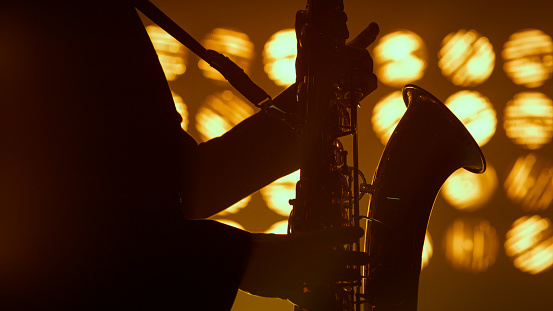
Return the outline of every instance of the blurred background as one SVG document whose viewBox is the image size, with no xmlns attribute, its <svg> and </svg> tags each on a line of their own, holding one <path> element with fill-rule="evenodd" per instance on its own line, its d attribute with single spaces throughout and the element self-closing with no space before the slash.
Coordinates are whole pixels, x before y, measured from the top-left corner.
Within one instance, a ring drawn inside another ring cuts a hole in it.
<svg viewBox="0 0 553 311">
<path fill-rule="evenodd" d="M 362 101 L 359 113 L 360 168 L 370 181 L 389 136 L 405 110 L 400 90 L 407 83 L 419 84 L 445 103 L 462 121 L 482 148 L 488 163 L 488 171 L 480 176 L 460 170 L 447 180 L 437 197 L 429 223 L 424 251 L 419 291 L 419 311 L 516 310 L 553 310 L 553 303 L 550 296 L 553 280 L 553 207 L 553 100 L 553 22 L 550 15 L 553 10 L 553 2 L 540 0 L 514 1 L 453 1 L 421 0 L 416 2 L 344 0 L 351 38 L 373 21 L 380 25 L 381 33 L 369 50 L 375 61 L 375 72 L 379 78 L 379 89 Z M 209 0 L 197 1 L 153 0 L 156 5 L 207 48 L 216 50 L 231 58 L 247 72 L 254 81 L 274 96 L 294 82 L 295 36 L 293 30 L 295 11 L 305 8 L 305 0 L 261 1 L 231 1 Z M 200 142 L 220 135 L 257 110 L 207 65 L 146 18 L 142 18 L 158 54 L 174 96 L 176 107 L 183 117 L 182 127 Z M 291 209 L 288 200 L 295 197 L 294 186 L 300 176 L 297 172 L 278 180 L 212 218 L 254 232 L 286 233 L 286 220 Z M 232 310 L 292 310 L 290 302 L 239 294 Z M 368 209 L 368 200 L 366 196 L 361 203 L 363 215 Z"/>
</svg>

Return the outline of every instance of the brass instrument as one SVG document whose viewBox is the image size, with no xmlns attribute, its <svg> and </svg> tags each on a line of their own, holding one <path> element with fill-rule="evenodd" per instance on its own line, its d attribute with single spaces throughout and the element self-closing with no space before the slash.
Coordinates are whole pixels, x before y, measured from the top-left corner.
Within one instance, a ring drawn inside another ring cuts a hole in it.
<svg viewBox="0 0 553 311">
<path fill-rule="evenodd" d="M 343 85 L 336 85 L 324 61 L 344 45 L 347 34 L 342 0 L 307 0 L 307 21 L 298 34 L 298 60 L 297 71 L 298 97 L 302 113 L 299 129 L 303 142 L 300 177 L 296 187 L 296 198 L 290 201 L 293 207 L 289 222 L 289 233 L 306 232 L 348 226 L 359 226 L 362 218 L 367 218 L 365 250 L 370 256 L 370 265 L 366 267 L 350 267 L 359 271 L 362 282 L 351 281 L 332 284 L 305 284 L 305 291 L 315 290 L 333 295 L 342 310 L 413 311 L 417 310 L 417 299 L 422 250 L 427 226 L 434 201 L 441 186 L 450 174 L 462 167 L 474 173 L 482 173 L 486 166 L 482 152 L 470 134 L 462 124 L 442 103 L 429 93 L 414 85 L 407 85 L 402 92 L 408 108 L 386 146 L 371 185 L 366 184 L 358 166 L 357 124 L 358 90 L 352 89 L 354 76 Z M 371 193 L 368 217 L 359 216 L 359 200 L 364 193 Z M 346 136 L 352 137 L 352 166 L 346 164 L 347 154 L 339 139 Z M 345 246 L 346 250 L 361 251 L 360 242 Z"/>
</svg>

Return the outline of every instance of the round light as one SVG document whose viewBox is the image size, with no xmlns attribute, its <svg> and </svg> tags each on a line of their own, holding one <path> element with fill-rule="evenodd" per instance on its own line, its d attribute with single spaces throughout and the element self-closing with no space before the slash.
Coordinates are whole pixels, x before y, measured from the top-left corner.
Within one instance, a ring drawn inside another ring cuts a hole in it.
<svg viewBox="0 0 553 311">
<path fill-rule="evenodd" d="M 233 94 L 229 89 L 209 96 L 199 109 L 195 118 L 196 122 L 196 127 L 202 140 L 205 141 L 220 136 L 248 117 L 254 114 L 254 110 L 252 106 Z"/>
<path fill-rule="evenodd" d="M 422 256 L 421 265 L 421 270 L 425 268 L 428 264 L 433 254 L 433 245 L 431 237 L 428 231 L 427 231 L 425 235 L 425 240 L 424 240 Z"/>
<path fill-rule="evenodd" d="M 515 203 L 520 204 L 524 211 L 537 211 L 547 209 L 553 200 L 553 165 L 548 161 L 539 157 L 533 153 L 518 158 L 506 179 L 504 185 L 505 190 L 508 198 Z"/>
<path fill-rule="evenodd" d="M 491 226 L 489 222 L 485 220 L 471 219 L 456 219 L 448 228 L 444 240 L 444 245 L 446 258 L 449 264 L 454 268 L 475 273 L 480 273 L 485 271 L 495 263 L 499 244 L 495 228 Z"/>
<path fill-rule="evenodd" d="M 443 39 L 439 53 L 438 52 L 439 60 L 438 65 L 443 75 L 449 79 L 454 84 L 460 86 L 474 86 L 480 84 L 488 79 L 494 69 L 495 59 L 495 54 L 492 46 L 488 39 L 474 30 L 466 30 L 462 29 L 455 33 L 450 33 Z"/>
<path fill-rule="evenodd" d="M 300 171 L 298 170 L 290 174 L 280 178 L 261 189 L 260 192 L 267 205 L 268 208 L 280 215 L 288 217 L 293 207 L 289 203 L 289 199 L 294 199 L 296 195 L 295 191 L 297 182 L 299 181 L 300 175 Z"/>
<path fill-rule="evenodd" d="M 239 212 L 239 211 L 247 206 L 251 200 L 251 196 L 247 196 L 224 210 L 216 214 L 219 216 L 222 216 L 231 214 L 235 214 Z"/>
<path fill-rule="evenodd" d="M 410 31 L 405 30 L 401 30 L 382 36 L 374 50 L 374 54 L 375 72 L 381 82 L 391 86 L 400 86 L 420 79 L 424 74 L 425 69 L 427 65 L 426 62 L 427 55 L 423 40 L 416 34 Z"/>
<path fill-rule="evenodd" d="M 172 81 L 182 74 L 186 71 L 186 58 L 188 51 L 184 46 L 161 28 L 155 25 L 146 26 L 146 30 L 150 38 L 159 59 L 160 63 L 168 81 Z"/>
<path fill-rule="evenodd" d="M 532 150 L 537 149 L 550 142 L 553 135 L 553 101 L 544 94 L 537 92 L 523 92 L 515 95 L 513 100 L 509 101 L 505 109 L 504 126 L 507 136 L 513 140 L 517 144 Z"/>
<path fill-rule="evenodd" d="M 503 68 L 508 77 L 516 84 L 532 88 L 542 86 L 546 80 L 550 79 L 553 72 L 553 42 L 550 36 L 539 30 L 535 29 L 525 29 L 512 34 L 504 45 L 502 56 L 504 63 Z"/>
<path fill-rule="evenodd" d="M 473 91 L 459 91 L 448 98 L 444 103 L 460 120 L 465 126 L 479 145 L 482 146 L 486 144 L 493 136 L 495 134 L 497 122 L 496 113 L 488 98 L 477 92 Z"/>
<path fill-rule="evenodd" d="M 282 220 L 284 221 L 280 221 L 274 224 L 268 229 L 264 232 L 266 233 L 279 234 L 287 234 L 288 232 L 288 220 Z"/>
<path fill-rule="evenodd" d="M 284 29 L 272 35 L 264 47 L 263 56 L 264 70 L 272 81 L 281 86 L 287 86 L 293 84 L 296 78 L 295 66 L 295 62 L 297 54 L 297 43 L 295 31 L 294 29 Z"/>
<path fill-rule="evenodd" d="M 547 218 L 543 218 L 537 215 L 532 216 L 525 216 L 518 219 L 512 224 L 511 229 L 506 233 L 505 251 L 508 257 L 512 259 L 515 267 L 520 270 L 532 274 L 537 274 L 545 271 L 549 269 L 553 266 L 553 229 L 551 225 L 551 221 Z"/>
<path fill-rule="evenodd" d="M 182 98 L 177 94 L 171 91 L 175 107 L 182 119 L 181 124 L 181 128 L 186 131 L 188 128 L 189 119 L 189 115 L 186 104 L 184 103 Z"/>
<path fill-rule="evenodd" d="M 377 136 L 383 145 L 386 145 L 389 139 L 406 110 L 407 110 L 400 91 L 396 91 L 384 97 L 375 105 L 371 119 L 372 127 Z"/>
<path fill-rule="evenodd" d="M 447 202 L 458 210 L 471 211 L 477 210 L 486 204 L 492 197 L 498 184 L 497 176 L 495 170 L 488 162 L 486 171 L 482 174 L 475 174 L 461 168 L 453 173 L 446 181 L 441 188 L 440 193 Z"/>
<path fill-rule="evenodd" d="M 235 221 L 226 219 L 216 219 L 215 221 L 231 226 L 242 230 L 245 230 L 245 228 L 239 223 Z"/>
<path fill-rule="evenodd" d="M 224 28 L 215 28 L 212 32 L 208 34 L 202 42 L 206 49 L 216 51 L 226 56 L 243 69 L 245 73 L 249 74 L 250 66 L 255 54 L 254 45 L 250 40 L 247 34 L 232 29 Z M 202 71 L 204 76 L 210 79 L 221 81 L 226 81 L 226 79 L 216 70 L 203 60 L 199 60 L 198 66 Z"/>
</svg>

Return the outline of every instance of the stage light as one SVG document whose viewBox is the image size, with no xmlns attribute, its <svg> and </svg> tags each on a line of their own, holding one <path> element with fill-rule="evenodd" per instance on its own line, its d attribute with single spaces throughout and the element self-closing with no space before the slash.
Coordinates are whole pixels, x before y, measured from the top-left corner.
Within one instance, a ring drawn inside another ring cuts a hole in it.
<svg viewBox="0 0 553 311">
<path fill-rule="evenodd" d="M 272 81 L 273 81 L 280 86 L 288 86 L 294 83 L 296 78 L 295 66 L 295 62 L 297 54 L 297 43 L 295 31 L 294 29 L 284 29 L 272 35 L 264 47 L 263 56 L 264 70 Z"/>
<path fill-rule="evenodd" d="M 422 78 L 427 65 L 427 55 L 423 40 L 416 34 L 407 30 L 401 30 L 386 35 L 381 38 L 374 50 L 374 56 L 375 72 L 381 82 L 391 86 L 402 86 Z"/>
<path fill-rule="evenodd" d="M 507 197 L 515 203 L 520 205 L 524 211 L 537 211 L 547 209 L 553 200 L 553 165 L 548 161 L 539 157 L 533 153 L 518 158 L 505 181 L 504 186 Z"/>
<path fill-rule="evenodd" d="M 484 146 L 493 136 L 495 134 L 497 122 L 496 113 L 488 98 L 477 92 L 473 91 L 459 91 L 448 98 L 444 103 L 460 120 L 465 126 L 471 134 L 480 147 Z"/>
<path fill-rule="evenodd" d="M 522 92 L 514 96 L 513 100 L 509 101 L 505 109 L 504 124 L 506 135 L 510 138 L 517 144 L 532 150 L 537 149 L 550 142 L 553 135 L 553 101 L 544 94 L 537 92 Z"/>
<path fill-rule="evenodd" d="M 503 68 L 508 77 L 512 79 L 515 84 L 533 88 L 543 85 L 546 80 L 551 78 L 553 71 L 553 42 L 550 36 L 540 30 L 534 29 L 525 29 L 512 34 L 504 45 L 502 56 L 504 63 Z"/>
<path fill-rule="evenodd" d="M 251 196 L 247 196 L 224 210 L 218 213 L 217 212 L 217 216 L 223 216 L 231 214 L 235 214 L 237 213 L 248 205 L 251 200 Z"/>
<path fill-rule="evenodd" d="M 426 231 L 425 238 L 423 246 L 422 258 L 421 259 L 421 270 L 425 268 L 427 266 L 431 259 L 433 254 L 433 245 L 431 237 L 428 231 Z"/>
<path fill-rule="evenodd" d="M 438 54 L 439 59 L 438 65 L 443 75 L 449 79 L 454 84 L 460 86 L 474 86 L 480 84 L 489 78 L 494 69 L 495 55 L 493 47 L 487 38 L 481 35 L 474 30 L 466 30 L 462 29 L 455 33 L 450 33 L 443 39 L 440 50 Z"/>
<path fill-rule="evenodd" d="M 507 256 L 511 258 L 515 267 L 521 271 L 531 274 L 537 274 L 545 271 L 549 269 L 553 266 L 553 230 L 550 219 L 534 215 L 532 216 L 525 216 L 518 219 L 512 224 L 511 229 L 506 233 L 505 250 Z"/>
<path fill-rule="evenodd" d="M 289 203 L 289 199 L 294 199 L 296 195 L 295 190 L 296 183 L 299 181 L 300 171 L 298 170 L 279 179 L 259 190 L 269 209 L 280 215 L 288 217 L 293 207 Z"/>
<path fill-rule="evenodd" d="M 498 183 L 496 172 L 491 165 L 487 162 L 487 170 L 482 174 L 475 174 L 463 169 L 459 169 L 452 174 L 446 181 L 441 188 L 440 193 L 445 200 L 456 209 L 466 211 L 474 211 L 483 207 L 492 197 L 497 187 Z"/>
<path fill-rule="evenodd" d="M 461 219 L 457 218 L 447 229 L 444 239 L 444 246 L 446 258 L 448 262 L 452 267 L 477 274 L 485 271 L 495 263 L 499 244 L 495 228 L 491 226 L 487 220 L 471 219 Z"/>
<path fill-rule="evenodd" d="M 264 232 L 264 233 L 281 234 L 287 234 L 288 232 L 288 220 L 284 220 L 277 222 Z"/>
<path fill-rule="evenodd" d="M 202 140 L 206 141 L 212 138 L 220 136 L 248 117 L 254 114 L 254 110 L 252 106 L 245 102 L 235 95 L 229 89 L 209 96 L 199 109 L 195 117 L 196 123 L 196 128 Z"/>
<path fill-rule="evenodd" d="M 188 129 L 189 119 L 189 115 L 186 104 L 183 101 L 181 97 L 177 94 L 173 92 L 171 92 L 175 106 L 177 112 L 178 112 L 182 119 L 181 124 L 181 128 L 186 131 Z"/>
<path fill-rule="evenodd" d="M 384 97 L 378 101 L 373 110 L 372 119 L 371 117 L 372 128 L 383 145 L 386 145 L 395 128 L 406 111 L 406 107 L 400 91 L 396 91 Z"/>
<path fill-rule="evenodd" d="M 146 26 L 146 30 L 156 51 L 163 70 L 168 81 L 172 81 L 185 72 L 187 64 L 186 59 L 188 52 L 186 48 L 170 35 L 161 28 L 155 25 Z"/>
<path fill-rule="evenodd" d="M 248 35 L 239 31 L 225 28 L 215 28 L 212 32 L 208 34 L 202 43 L 206 49 L 216 51 L 226 56 L 234 62 L 248 74 L 250 70 L 250 66 L 255 54 L 254 45 L 250 40 Z M 226 79 L 216 70 L 203 60 L 199 60 L 198 66 L 202 71 L 205 77 L 218 81 L 226 81 Z"/>
</svg>

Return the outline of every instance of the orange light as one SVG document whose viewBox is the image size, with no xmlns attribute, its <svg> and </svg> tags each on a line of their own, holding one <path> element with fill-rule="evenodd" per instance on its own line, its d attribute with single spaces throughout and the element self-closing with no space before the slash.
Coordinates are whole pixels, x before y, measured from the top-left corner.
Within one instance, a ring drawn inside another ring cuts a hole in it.
<svg viewBox="0 0 553 311">
<path fill-rule="evenodd" d="M 186 58 L 188 51 L 184 46 L 161 28 L 154 25 L 146 26 L 146 30 L 150 38 L 158 56 L 160 63 L 168 81 L 172 81 L 182 74 L 186 71 Z"/>
<path fill-rule="evenodd" d="M 550 142 L 553 135 L 553 101 L 544 94 L 537 92 L 523 92 L 515 95 L 513 100 L 509 101 L 505 109 L 504 126 L 507 136 L 513 140 L 517 144 L 532 150 L 537 149 Z"/>
<path fill-rule="evenodd" d="M 297 43 L 295 31 L 294 29 L 284 29 L 272 35 L 264 47 L 263 56 L 264 70 L 272 81 L 281 86 L 287 86 L 293 84 L 296 78 L 295 66 L 295 62 L 297 54 Z"/>
<path fill-rule="evenodd" d="M 188 129 L 189 119 L 189 115 L 186 104 L 183 101 L 181 97 L 177 94 L 171 91 L 175 107 L 182 119 L 181 124 L 181 128 L 186 131 Z"/>
<path fill-rule="evenodd" d="M 496 172 L 488 162 L 486 171 L 482 174 L 477 174 L 471 173 L 464 169 L 460 169 L 453 173 L 446 181 L 441 188 L 440 193 L 447 202 L 458 210 L 471 211 L 477 210 L 484 206 L 491 198 L 497 187 L 498 183 Z"/>
<path fill-rule="evenodd" d="M 296 184 L 299 180 L 300 172 L 298 169 L 297 171 L 278 179 L 260 190 L 262 196 L 266 203 L 268 208 L 280 215 L 288 217 L 293 207 L 289 204 L 289 200 L 295 198 L 296 194 L 295 195 Z"/>
<path fill-rule="evenodd" d="M 553 229 L 549 219 L 536 215 L 532 216 L 525 216 L 518 219 L 512 224 L 511 229 L 506 233 L 505 251 L 508 257 L 512 259 L 515 267 L 520 270 L 532 274 L 537 274 L 545 271 L 549 269 L 553 266 Z"/>
<path fill-rule="evenodd" d="M 509 78 L 511 78 L 515 84 L 533 88 L 543 85 L 545 81 L 551 78 L 553 71 L 553 42 L 550 36 L 539 30 L 535 29 L 525 29 L 512 34 L 504 45 L 502 56 L 504 63 L 503 68 Z"/>
<path fill-rule="evenodd" d="M 288 220 L 282 220 L 284 221 L 280 221 L 274 224 L 268 229 L 264 232 L 266 233 L 279 234 L 287 234 L 288 232 Z"/>
<path fill-rule="evenodd" d="M 373 110 L 373 114 L 371 119 L 372 127 L 377 136 L 383 145 L 386 145 L 395 128 L 407 109 L 405 105 L 400 91 L 396 91 L 379 100 L 379 101 L 375 106 Z"/>
<path fill-rule="evenodd" d="M 423 76 L 427 65 L 426 62 L 427 54 L 425 49 L 423 40 L 416 34 L 410 31 L 404 30 L 400 30 L 386 35 L 381 38 L 374 50 L 374 58 L 376 73 L 380 81 L 387 85 L 396 86 L 400 86 L 418 80 Z"/>
<path fill-rule="evenodd" d="M 433 245 L 431 237 L 428 231 L 426 231 L 425 238 L 423 246 L 422 258 L 421 263 L 421 270 L 425 268 L 428 265 L 433 254 Z"/>
<path fill-rule="evenodd" d="M 495 54 L 492 46 L 488 39 L 474 30 L 466 30 L 462 29 L 455 33 L 451 33 L 443 39 L 441 48 L 438 54 L 439 58 L 438 65 L 441 70 L 443 75 L 449 79 L 453 84 L 460 86 L 474 86 L 480 84 L 488 79 L 494 69 L 495 59 Z"/>
</svg>

